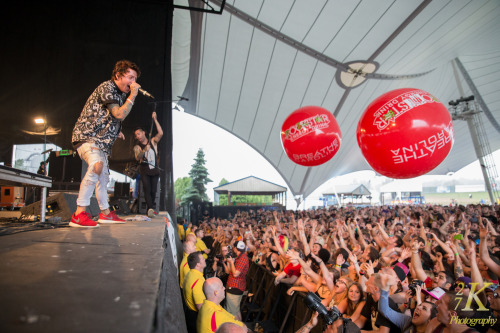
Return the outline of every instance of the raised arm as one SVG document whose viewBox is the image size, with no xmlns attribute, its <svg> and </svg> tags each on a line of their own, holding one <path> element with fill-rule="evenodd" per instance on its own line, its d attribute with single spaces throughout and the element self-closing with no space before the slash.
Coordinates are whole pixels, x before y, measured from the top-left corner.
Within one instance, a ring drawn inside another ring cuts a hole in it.
<svg viewBox="0 0 500 333">
<path fill-rule="evenodd" d="M 492 260 L 489 254 L 487 244 L 488 235 L 488 231 L 485 225 L 484 225 L 481 217 L 479 217 L 480 237 L 480 258 L 489 269 L 498 276 L 500 276 L 500 266 Z"/>
<path fill-rule="evenodd" d="M 469 255 L 471 266 L 471 280 L 474 282 L 478 283 L 476 288 L 475 291 L 477 291 L 481 290 L 484 286 L 484 282 L 477 264 L 476 253 L 476 248 L 475 243 L 472 240 L 471 242 L 475 244 L 471 244 L 470 249 L 468 253 Z M 485 304 L 487 303 L 486 294 L 485 292 L 482 292 L 477 295 L 482 303 Z M 474 292 L 472 288 L 470 292 Z"/>
<path fill-rule="evenodd" d="M 152 115 L 153 120 L 155 124 L 157 130 L 157 134 L 150 140 L 154 141 L 157 144 L 159 142 L 163 135 L 163 132 L 161 127 L 157 119 L 157 115 L 156 112 L 153 112 Z"/>
<path fill-rule="evenodd" d="M 414 271 L 415 269 L 416 278 L 419 280 L 424 281 L 426 280 L 428 276 L 427 275 L 423 269 L 420 256 L 419 253 L 419 244 L 417 240 L 414 240 L 411 244 L 412 254 L 411 261 Z"/>
</svg>

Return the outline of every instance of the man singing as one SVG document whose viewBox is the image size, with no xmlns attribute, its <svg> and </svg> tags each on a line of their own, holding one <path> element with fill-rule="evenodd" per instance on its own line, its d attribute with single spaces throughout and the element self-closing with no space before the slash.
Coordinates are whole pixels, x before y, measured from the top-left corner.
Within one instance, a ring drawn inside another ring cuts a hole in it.
<svg viewBox="0 0 500 333">
<path fill-rule="evenodd" d="M 139 173 L 143 191 L 148 211 L 148 217 L 153 217 L 157 214 L 155 201 L 160 171 L 157 166 L 158 158 L 157 151 L 158 143 L 163 135 L 162 129 L 157 119 L 156 112 L 153 112 L 152 117 L 158 133 L 152 138 L 148 139 L 143 128 L 138 128 L 133 132 L 138 143 L 134 148 L 134 154 L 136 159 L 140 164 Z"/>
<path fill-rule="evenodd" d="M 136 64 L 127 60 L 121 60 L 116 63 L 112 73 L 111 80 L 101 83 L 89 97 L 74 127 L 72 137 L 72 143 L 82 160 L 88 164 L 87 172 L 82 180 L 77 201 L 77 208 L 71 219 L 70 226 L 91 228 L 99 226 L 86 211 L 86 207 L 90 205 L 90 199 L 95 189 L 96 196 L 101 212 L 98 219 L 99 223 L 125 223 L 125 221 L 119 218 L 114 211 L 110 211 L 108 200 L 107 187 L 109 180 L 109 171 L 108 158 L 111 153 L 111 148 L 117 138 L 125 139 L 121 129 L 121 122 L 127 117 L 131 110 L 140 87 L 136 81 L 140 74 L 140 70 Z"/>
</svg>

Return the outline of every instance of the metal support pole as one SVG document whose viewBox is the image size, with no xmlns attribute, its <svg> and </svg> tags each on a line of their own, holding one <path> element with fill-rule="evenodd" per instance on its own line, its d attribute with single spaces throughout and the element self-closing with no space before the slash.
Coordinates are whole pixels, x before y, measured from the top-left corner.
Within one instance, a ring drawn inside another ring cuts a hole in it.
<svg viewBox="0 0 500 333">
<path fill-rule="evenodd" d="M 42 188 L 42 194 L 40 212 L 40 220 L 41 222 L 45 222 L 46 205 L 47 187 L 45 186 L 43 187 Z M 43 156 L 43 161 L 45 162 L 46 160 L 46 129 L 47 131 L 46 117 L 44 117 L 44 135 Z M 44 171 L 44 176 L 47 176 L 47 166 L 45 163 Z"/>
<path fill-rule="evenodd" d="M 476 127 L 474 123 L 474 115 L 467 117 L 467 123 L 471 136 L 475 152 L 479 162 L 485 183 L 486 188 L 489 195 L 491 204 L 495 203 L 493 192 L 488 174 L 488 173 L 482 152 L 477 131 L 476 132 Z"/>
</svg>

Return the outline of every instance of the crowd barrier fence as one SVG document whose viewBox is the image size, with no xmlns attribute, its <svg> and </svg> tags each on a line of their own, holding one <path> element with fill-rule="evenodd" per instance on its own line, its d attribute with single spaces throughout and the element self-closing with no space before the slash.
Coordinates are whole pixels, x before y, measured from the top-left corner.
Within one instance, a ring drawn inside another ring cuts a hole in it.
<svg viewBox="0 0 500 333">
<path fill-rule="evenodd" d="M 296 292 L 291 296 L 287 294 L 287 290 L 292 286 L 281 283 L 276 286 L 274 285 L 275 275 L 264 267 L 252 262 L 251 261 L 247 275 L 247 285 L 248 295 L 242 299 L 241 309 L 242 313 L 242 317 L 246 325 L 253 330 L 269 333 L 293 333 L 308 322 L 311 316 L 312 312 L 304 303 L 305 293 L 301 292 Z M 319 324 L 310 332 L 317 333 L 322 332 L 323 328 L 323 320 L 319 318 Z"/>
</svg>

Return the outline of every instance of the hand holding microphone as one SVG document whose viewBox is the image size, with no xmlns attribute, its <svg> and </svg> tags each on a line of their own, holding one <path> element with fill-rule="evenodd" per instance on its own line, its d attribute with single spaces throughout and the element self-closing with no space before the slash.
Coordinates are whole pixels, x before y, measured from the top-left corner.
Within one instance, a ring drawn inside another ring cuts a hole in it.
<svg viewBox="0 0 500 333">
<path fill-rule="evenodd" d="M 141 86 L 136 82 L 132 82 L 130 85 L 130 97 L 134 99 L 136 99 L 135 98 L 140 90 Z"/>
</svg>

